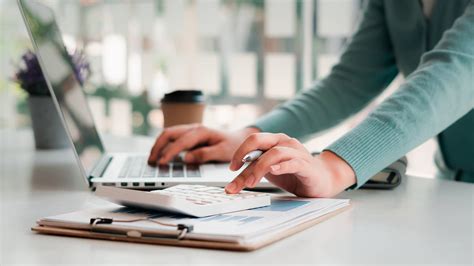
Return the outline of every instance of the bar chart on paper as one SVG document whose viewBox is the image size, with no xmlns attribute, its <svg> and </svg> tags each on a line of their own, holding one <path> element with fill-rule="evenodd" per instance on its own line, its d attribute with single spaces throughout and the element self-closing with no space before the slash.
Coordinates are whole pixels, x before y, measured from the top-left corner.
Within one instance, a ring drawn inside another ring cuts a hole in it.
<svg viewBox="0 0 474 266">
<path fill-rule="evenodd" d="M 204 218 L 199 220 L 201 222 L 206 222 L 217 221 L 222 223 L 223 222 L 236 222 L 243 225 L 255 221 L 262 219 L 264 217 L 258 216 L 253 216 L 233 215 L 216 215 L 218 216 L 213 216 Z"/>
<path fill-rule="evenodd" d="M 256 212 L 263 211 L 268 212 L 266 211 L 277 212 L 286 212 L 305 205 L 309 203 L 308 201 L 287 200 L 273 199 L 271 205 L 264 207 L 252 209 L 252 211 Z M 201 222 L 209 222 L 213 221 L 220 222 L 236 222 L 242 225 L 245 225 L 252 222 L 257 221 L 264 218 L 263 216 L 250 216 L 226 214 L 221 214 L 223 215 L 219 215 L 208 217 L 198 219 Z"/>
<path fill-rule="evenodd" d="M 286 212 L 305 205 L 309 203 L 309 201 L 291 200 L 273 199 L 271 205 L 269 206 L 258 208 L 255 210 L 262 211 L 269 211 Z"/>
</svg>

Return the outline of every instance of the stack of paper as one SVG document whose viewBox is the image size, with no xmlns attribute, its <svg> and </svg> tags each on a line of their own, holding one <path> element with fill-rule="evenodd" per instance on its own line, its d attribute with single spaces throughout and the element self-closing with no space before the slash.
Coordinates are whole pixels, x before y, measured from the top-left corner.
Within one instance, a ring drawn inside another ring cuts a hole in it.
<svg viewBox="0 0 474 266">
<path fill-rule="evenodd" d="M 192 218 L 184 216 L 132 208 L 112 206 L 103 208 L 84 210 L 45 218 L 38 221 L 39 227 L 61 228 L 79 230 L 91 230 L 90 219 L 95 217 L 110 218 L 117 220 L 138 220 L 134 222 L 114 222 L 110 224 L 99 224 L 94 228 L 108 232 L 121 232 L 125 235 L 131 231 L 144 233 L 158 232 L 162 235 L 172 236 L 176 231 L 176 227 L 165 226 L 157 224 L 147 220 L 139 220 L 146 218 L 169 224 L 180 224 L 193 225 L 193 231 L 185 235 L 186 240 L 210 241 L 221 243 L 234 243 L 240 246 L 253 245 L 261 246 L 269 243 L 268 239 L 276 240 L 295 233 L 293 229 L 301 225 L 325 216 L 350 205 L 348 199 L 307 199 L 291 197 L 274 197 L 270 206 L 237 212 L 199 218 Z M 284 234 L 290 230 L 294 232 Z"/>
</svg>

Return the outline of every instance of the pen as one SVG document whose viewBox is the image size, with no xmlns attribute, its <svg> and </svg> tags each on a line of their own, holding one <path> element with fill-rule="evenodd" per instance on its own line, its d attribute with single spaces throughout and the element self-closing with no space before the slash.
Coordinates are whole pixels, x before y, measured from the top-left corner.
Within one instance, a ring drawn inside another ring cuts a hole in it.
<svg viewBox="0 0 474 266">
<path fill-rule="evenodd" d="M 263 151 L 259 150 L 255 150 L 248 153 L 243 157 L 242 162 L 244 163 L 251 162 L 259 158 L 263 153 Z"/>
</svg>

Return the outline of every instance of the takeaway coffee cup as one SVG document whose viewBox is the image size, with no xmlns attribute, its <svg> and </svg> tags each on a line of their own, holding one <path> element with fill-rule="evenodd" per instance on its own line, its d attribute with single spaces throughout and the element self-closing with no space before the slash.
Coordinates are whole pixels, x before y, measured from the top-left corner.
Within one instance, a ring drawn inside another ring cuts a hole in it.
<svg viewBox="0 0 474 266">
<path fill-rule="evenodd" d="M 164 128 L 168 127 L 183 124 L 202 123 L 205 106 L 205 97 L 201 90 L 176 90 L 176 91 L 166 94 L 161 101 L 161 105 L 163 113 L 164 119 Z"/>
</svg>

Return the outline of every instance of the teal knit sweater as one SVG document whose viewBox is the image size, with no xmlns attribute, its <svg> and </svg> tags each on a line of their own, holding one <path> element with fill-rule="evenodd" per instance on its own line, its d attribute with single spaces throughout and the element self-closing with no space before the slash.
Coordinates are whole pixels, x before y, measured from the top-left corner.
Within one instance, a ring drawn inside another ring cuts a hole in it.
<svg viewBox="0 0 474 266">
<path fill-rule="evenodd" d="M 344 159 L 355 170 L 358 188 L 379 171 L 428 139 L 437 136 L 444 159 L 448 167 L 463 173 L 468 179 L 474 177 L 474 0 L 436 0 L 430 19 L 424 17 L 419 0 L 372 0 L 367 3 L 362 20 L 343 53 L 339 62 L 328 76 L 303 93 L 264 116 L 256 122 L 255 127 L 267 132 L 282 132 L 294 137 L 303 138 L 333 126 L 359 111 L 384 90 L 400 72 L 406 79 L 396 92 L 379 105 L 363 122 L 326 148 Z"/>
</svg>

